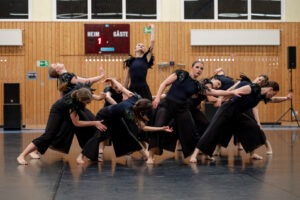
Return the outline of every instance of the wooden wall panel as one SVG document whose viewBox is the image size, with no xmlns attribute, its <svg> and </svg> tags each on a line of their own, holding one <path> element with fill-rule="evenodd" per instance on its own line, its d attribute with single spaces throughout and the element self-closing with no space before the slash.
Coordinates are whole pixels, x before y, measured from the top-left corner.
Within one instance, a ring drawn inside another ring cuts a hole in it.
<svg viewBox="0 0 300 200">
<path fill-rule="evenodd" d="M 290 87 L 290 71 L 287 67 L 287 46 L 298 46 L 297 54 L 298 60 L 296 69 L 292 70 L 294 97 L 293 103 L 296 111 L 300 110 L 300 89 L 297 83 L 300 77 L 299 69 L 300 41 L 300 23 L 256 23 L 248 22 L 244 23 L 212 22 L 156 22 L 156 39 L 154 51 L 155 61 L 153 69 L 149 70 L 147 79 L 154 96 L 160 83 L 175 70 L 181 68 L 188 70 L 194 60 L 205 60 L 205 69 L 202 78 L 211 76 L 216 68 L 222 67 L 228 75 L 238 79 L 240 73 L 244 73 L 253 79 L 260 74 L 268 74 L 271 79 L 279 82 L 281 89 L 278 95 L 286 95 Z M 20 47 L 0 47 L 0 88 L 1 98 L 3 94 L 3 84 L 7 82 L 19 82 L 21 86 L 21 98 L 23 123 L 26 127 L 39 128 L 45 127 L 50 107 L 59 96 L 56 87 L 56 80 L 48 79 L 47 68 L 36 66 L 36 60 L 45 60 L 64 63 L 69 71 L 85 77 L 96 76 L 99 72 L 99 67 L 104 67 L 107 76 L 119 78 L 124 82 L 126 74 L 122 62 L 129 55 L 84 55 L 84 22 L 0 22 L 0 28 L 6 29 L 11 28 L 19 28 L 24 30 L 24 45 Z M 253 47 L 247 46 L 195 47 L 190 45 L 190 29 L 281 29 L 281 46 L 257 46 Z M 290 107 L 289 101 L 284 103 L 265 106 L 262 102 L 259 106 L 260 117 L 262 122 L 274 122 Z M 130 26 L 130 53 L 134 54 L 135 45 L 139 42 L 149 45 L 150 35 L 143 32 L 143 28 L 149 24 L 145 22 L 129 22 Z M 92 111 L 97 112 L 102 106 L 103 102 L 93 102 L 89 107 Z M 38 73 L 38 80 L 28 80 L 25 75 L 32 71 Z M 158 63 L 174 61 L 174 66 L 159 67 Z M 105 84 L 98 83 L 94 85 L 98 92 L 103 91 Z M 0 102 L 0 111 L 3 112 L 3 97 Z M 3 113 L 0 114 L 0 125 L 3 124 Z M 285 119 L 289 120 L 289 114 Z"/>
</svg>

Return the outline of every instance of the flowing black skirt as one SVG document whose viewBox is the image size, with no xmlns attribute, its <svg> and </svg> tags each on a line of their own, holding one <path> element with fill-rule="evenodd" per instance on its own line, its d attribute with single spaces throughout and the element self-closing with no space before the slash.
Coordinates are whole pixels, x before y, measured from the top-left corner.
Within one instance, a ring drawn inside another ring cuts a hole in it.
<svg viewBox="0 0 300 200">
<path fill-rule="evenodd" d="M 176 147 L 177 140 L 179 140 L 181 144 L 184 157 L 191 155 L 195 148 L 198 140 L 198 135 L 197 129 L 190 111 L 188 105 L 184 103 L 180 104 L 167 99 L 163 99 L 160 104 L 155 114 L 154 126 L 159 127 L 169 125 L 172 120 L 174 120 L 174 133 L 169 133 L 161 131 L 155 132 L 149 134 L 149 149 L 156 148 L 160 148 L 158 154 L 162 154 L 163 149 L 174 152 Z"/>
<path fill-rule="evenodd" d="M 41 154 L 44 154 L 47 150 L 50 147 L 55 150 L 65 153 L 68 153 L 74 136 L 74 132 L 75 128 L 70 118 L 69 114 L 69 110 L 64 103 L 62 99 L 60 99 L 53 104 L 50 111 L 47 124 L 45 130 L 44 134 L 40 136 L 32 141 L 33 143 Z"/>
<path fill-rule="evenodd" d="M 138 151 L 142 149 L 142 147 L 137 138 L 137 134 L 138 129 L 136 125 L 129 120 L 125 120 L 124 118 L 116 118 L 112 119 L 109 106 L 101 109 L 97 114 L 96 119 L 103 120 L 103 123 L 108 127 L 107 131 L 103 132 L 98 130 L 95 132 L 93 137 L 88 140 L 83 149 L 82 154 L 95 162 L 98 158 L 99 144 L 100 142 L 110 138 L 112 142 L 116 157 L 123 156 L 133 152 Z"/>
<path fill-rule="evenodd" d="M 235 107 L 234 102 L 228 101 L 223 104 L 217 111 L 203 135 L 200 139 L 197 144 L 197 148 L 201 150 L 204 153 L 211 156 L 213 153 L 217 144 L 221 144 L 223 147 L 227 147 L 232 136 L 236 134 L 244 148 L 246 152 L 250 152 L 257 148 L 265 143 L 265 136 L 263 132 L 260 128 L 255 120 L 247 115 L 238 111 Z"/>
<path fill-rule="evenodd" d="M 94 126 L 89 126 L 87 127 L 75 127 L 75 134 L 76 136 L 80 147 L 83 148 L 89 139 L 92 138 L 97 130 L 98 129 Z M 79 117 L 80 120 L 85 121 L 95 121 L 96 119 L 96 117 L 89 109 L 85 108 L 84 109 L 79 111 L 78 113 Z"/>
</svg>

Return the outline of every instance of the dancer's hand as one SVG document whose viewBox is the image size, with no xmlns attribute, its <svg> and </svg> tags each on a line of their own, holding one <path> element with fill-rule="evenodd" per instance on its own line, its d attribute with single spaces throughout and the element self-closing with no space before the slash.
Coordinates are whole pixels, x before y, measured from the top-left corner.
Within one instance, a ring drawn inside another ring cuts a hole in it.
<svg viewBox="0 0 300 200">
<path fill-rule="evenodd" d="M 164 126 L 162 127 L 163 131 L 168 132 L 173 132 L 173 128 L 168 126 Z"/>
<path fill-rule="evenodd" d="M 105 77 L 105 69 L 104 71 L 103 67 L 99 67 L 99 76 L 101 76 L 101 78 Z"/>
<path fill-rule="evenodd" d="M 102 124 L 103 120 L 99 121 L 96 121 L 96 125 L 95 123 L 96 128 L 100 130 L 100 131 L 104 131 L 103 132 L 107 130 L 107 128 L 103 123 Z"/>
<path fill-rule="evenodd" d="M 293 97 L 293 92 L 289 92 L 287 96 L 286 95 L 287 99 L 287 100 L 291 100 Z"/>
<path fill-rule="evenodd" d="M 160 98 L 156 97 L 153 101 L 152 104 L 154 109 L 156 109 L 158 106 L 160 102 Z"/>
</svg>

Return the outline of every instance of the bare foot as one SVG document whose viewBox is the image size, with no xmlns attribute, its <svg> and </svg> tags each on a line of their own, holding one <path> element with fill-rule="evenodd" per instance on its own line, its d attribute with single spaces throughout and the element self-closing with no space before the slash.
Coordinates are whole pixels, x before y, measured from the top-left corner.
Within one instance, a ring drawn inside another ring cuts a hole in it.
<svg viewBox="0 0 300 200">
<path fill-rule="evenodd" d="M 192 163 L 197 163 L 197 158 L 192 156 L 193 157 L 191 157 L 189 162 Z"/>
<path fill-rule="evenodd" d="M 221 154 L 221 149 L 216 149 L 213 154 L 213 156 L 220 156 Z"/>
<path fill-rule="evenodd" d="M 244 150 L 242 145 L 239 143 L 237 144 L 238 148 L 238 151 L 240 151 Z"/>
<path fill-rule="evenodd" d="M 272 147 L 270 142 L 268 141 L 270 140 L 267 140 L 265 145 L 266 147 L 266 154 L 268 155 L 272 155 L 273 153 Z"/>
<path fill-rule="evenodd" d="M 40 155 L 35 151 L 33 152 L 32 152 L 28 155 L 33 159 L 40 159 Z"/>
<path fill-rule="evenodd" d="M 263 158 L 264 157 L 260 156 L 259 155 L 254 153 L 254 154 L 251 155 L 250 158 L 256 160 L 262 160 Z"/>
<path fill-rule="evenodd" d="M 144 149 L 140 151 L 141 155 L 142 155 L 142 159 L 145 161 L 147 161 L 149 157 L 149 151 L 146 149 Z"/>
<path fill-rule="evenodd" d="M 144 151 L 145 155 L 143 157 L 145 161 L 148 160 L 149 156 L 149 152 L 146 148 Z"/>
<path fill-rule="evenodd" d="M 103 152 L 99 152 L 98 155 L 98 162 L 103 162 L 104 160 L 104 156 Z"/>
<path fill-rule="evenodd" d="M 206 160 L 215 161 L 215 158 L 212 156 L 207 155 L 206 158 Z"/>
<path fill-rule="evenodd" d="M 213 152 L 213 156 L 220 156 L 221 154 L 221 145 L 217 145 L 215 151 Z"/>
<path fill-rule="evenodd" d="M 272 153 L 272 148 L 271 144 L 267 139 L 265 145 L 266 149 L 266 153 L 267 155 L 271 155 L 273 152 Z"/>
<path fill-rule="evenodd" d="M 28 165 L 28 163 L 23 156 L 19 155 L 17 158 L 17 162 L 21 165 Z"/>
<path fill-rule="evenodd" d="M 272 149 L 270 150 L 271 149 L 267 149 L 266 152 L 267 155 L 272 155 L 273 154 Z"/>
<path fill-rule="evenodd" d="M 146 164 L 154 164 L 154 162 L 153 158 L 148 157 L 147 162 L 146 160 Z"/>
<path fill-rule="evenodd" d="M 77 164 L 84 164 L 85 163 L 83 154 L 80 154 L 76 159 Z"/>
</svg>

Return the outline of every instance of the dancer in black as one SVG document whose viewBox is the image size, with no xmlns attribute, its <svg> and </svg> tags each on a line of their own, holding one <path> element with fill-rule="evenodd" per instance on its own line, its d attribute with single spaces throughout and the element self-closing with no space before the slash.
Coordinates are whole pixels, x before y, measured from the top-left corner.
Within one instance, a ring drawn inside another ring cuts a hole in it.
<svg viewBox="0 0 300 200">
<path fill-rule="evenodd" d="M 86 78 L 75 75 L 74 73 L 68 72 L 64 64 L 62 63 L 53 63 L 49 66 L 48 71 L 49 77 L 53 78 L 57 78 L 57 86 L 60 93 L 60 98 L 72 91 L 77 83 L 82 84 L 91 85 L 101 80 L 105 75 L 104 71 L 100 66 L 99 71 L 100 75 L 98 76 Z M 75 127 L 74 130 L 79 144 L 81 148 L 84 146 L 88 139 L 92 137 L 94 131 L 94 127 Z M 88 109 L 85 106 L 83 109 L 79 110 L 77 114 L 80 120 L 87 121 L 91 121 L 95 120 L 95 115 Z M 36 151 L 34 151 L 29 154 L 31 158 L 36 159 L 40 159 L 40 154 Z M 102 100 L 105 96 L 104 94 L 96 95 L 93 94 L 93 100 Z"/>
<path fill-rule="evenodd" d="M 218 89 L 225 90 L 227 90 L 229 88 L 233 85 L 234 85 L 235 82 L 234 82 L 233 78 L 230 77 L 225 75 L 224 69 L 222 68 L 217 68 L 214 73 L 214 76 L 212 77 L 216 78 L 222 82 L 222 86 Z"/>
<path fill-rule="evenodd" d="M 262 74 L 258 76 L 251 82 L 251 81 L 248 77 L 243 74 L 240 75 L 240 80 L 238 81 L 227 90 L 232 90 L 237 88 L 237 86 L 241 87 L 249 84 L 254 83 L 260 86 L 261 87 L 265 86 L 268 82 L 269 78 L 267 75 L 263 74 Z M 255 119 L 260 127 L 261 127 L 260 122 L 258 115 L 257 105 L 256 107 L 252 108 L 245 112 L 250 118 Z M 225 143 L 225 147 L 229 141 L 225 140 L 225 142 L 224 141 L 217 145 L 217 146 L 213 155 L 220 155 L 221 151 L 222 143 L 224 143 Z M 238 142 L 237 136 L 235 132 L 234 135 L 234 144 L 237 145 L 238 149 L 239 150 L 243 150 L 243 148 L 240 142 Z M 266 141 L 266 145 L 267 149 L 272 147 L 271 146 L 267 139 Z M 258 155 L 253 153 L 252 156 L 256 159 L 261 158 Z M 219 97 L 218 100 L 225 101 L 227 100 L 222 97 Z M 226 138 L 229 140 L 230 140 L 230 138 Z"/>
<path fill-rule="evenodd" d="M 156 110 L 154 126 L 163 126 L 169 124 L 172 119 L 174 119 L 176 134 L 168 135 L 162 133 L 158 134 L 151 134 L 149 142 L 149 157 L 147 163 L 152 165 L 154 162 L 154 155 L 157 154 L 161 155 L 163 149 L 174 151 L 176 146 L 177 138 L 180 141 L 183 153 L 185 157 L 189 156 L 192 152 L 197 142 L 198 133 L 193 119 L 189 110 L 188 103 L 189 98 L 199 93 L 205 95 L 215 95 L 219 96 L 224 95 L 238 95 L 236 92 L 218 90 L 208 89 L 205 85 L 200 83 L 197 79 L 200 75 L 203 69 L 203 62 L 197 61 L 192 64 L 192 66 L 189 72 L 182 70 L 177 70 L 173 73 L 161 83 L 156 96 L 153 102 L 153 107 L 158 109 Z M 170 89 L 167 93 L 165 98 L 160 101 L 162 93 L 168 85 L 171 85 Z"/>
<path fill-rule="evenodd" d="M 220 88 L 217 89 L 225 90 L 229 90 L 227 89 L 232 88 L 235 83 L 235 82 L 233 78 L 226 75 L 223 68 L 217 68 L 214 73 L 214 75 L 213 77 L 221 81 L 222 84 Z M 214 104 L 214 107 L 220 107 L 223 102 L 223 97 L 221 96 L 216 99 L 217 100 Z"/>
<path fill-rule="evenodd" d="M 125 88 L 118 82 L 114 79 L 106 79 L 106 81 L 110 81 L 117 88 L 128 98 L 117 104 L 112 105 L 102 108 L 97 114 L 96 118 L 103 121 L 103 122 L 108 128 L 106 132 L 101 131 L 97 131 L 94 136 L 94 137 L 89 140 L 83 149 L 82 153 L 77 157 L 77 163 L 81 164 L 85 163 L 85 157 L 93 161 L 97 161 L 98 150 L 100 142 L 105 140 L 110 137 L 111 138 L 116 156 L 119 157 L 135 151 L 140 151 L 142 155 L 146 158 L 148 157 L 148 153 L 137 138 L 140 130 L 147 131 L 161 131 L 170 132 L 174 131 L 168 126 L 155 127 L 147 126 L 146 124 L 149 119 L 147 118 L 146 113 L 152 109 L 152 104 L 150 100 L 141 97 L 137 94 L 133 93 Z"/>
<path fill-rule="evenodd" d="M 290 92 L 286 95 L 288 96 L 280 97 L 276 97 L 276 96 L 265 100 L 265 104 L 268 103 L 278 103 L 292 99 L 292 93 Z M 267 75 L 263 74 L 262 74 L 258 76 L 251 82 L 254 83 L 255 83 L 262 87 L 266 85 L 267 84 L 269 79 Z M 257 106 L 245 112 L 248 116 L 256 120 L 261 129 L 262 128 L 261 125 L 258 113 L 258 109 Z M 265 146 L 266 148 L 266 153 L 267 155 L 271 155 L 273 151 L 272 152 L 272 147 L 270 141 L 266 138 Z M 235 136 L 235 144 L 237 144 L 239 148 L 239 150 L 243 150 L 243 148 L 238 141 L 238 140 Z M 256 154 L 252 153 L 252 158 L 255 159 L 262 159 L 262 157 Z M 243 78 L 240 80 L 243 81 L 250 82 L 250 79 L 241 77 Z M 238 81 L 235 85 L 239 83 Z M 234 85 L 233 88 L 235 87 Z"/>
<path fill-rule="evenodd" d="M 63 96 L 71 91 L 77 83 L 82 83 L 87 84 L 87 83 L 91 85 L 101 80 L 105 75 L 104 70 L 100 67 L 99 69 L 100 75 L 98 76 L 86 78 L 75 75 L 74 73 L 68 72 L 64 64 L 60 63 L 55 63 L 51 64 L 48 70 L 48 73 L 51 78 L 57 78 L 58 80 L 58 89 L 61 93 L 61 96 Z"/>
<path fill-rule="evenodd" d="M 88 85 L 92 86 L 95 83 L 101 80 L 105 75 L 105 73 L 102 67 L 99 67 L 99 74 L 98 76 L 90 77 L 87 78 L 78 76 L 74 73 L 68 72 L 64 64 L 60 63 L 54 63 L 49 67 L 48 72 L 50 77 L 59 79 L 58 80 L 58 89 L 61 93 L 61 97 L 73 90 L 76 84 L 79 83 Z M 95 127 L 75 127 L 75 134 L 77 138 L 80 147 L 83 148 L 83 147 L 88 140 L 93 136 L 94 128 Z M 82 110 L 78 111 L 78 115 L 80 120 L 87 121 L 96 120 L 94 115 L 90 110 L 85 107 Z M 96 100 L 100 101 L 100 100 L 104 99 L 105 95 L 104 93 L 101 93 L 98 95 L 93 94 L 93 99 Z M 92 91 L 93 93 L 93 88 Z"/>
<path fill-rule="evenodd" d="M 107 84 L 104 90 L 105 96 L 105 100 L 104 107 L 115 104 L 119 103 L 123 100 L 123 96 L 122 92 L 117 89 L 119 88 L 115 88 L 115 86 L 116 85 L 108 83 L 110 84 Z"/>
<path fill-rule="evenodd" d="M 201 102 L 203 101 L 216 102 L 217 98 L 213 96 L 209 96 L 202 94 L 198 93 L 200 94 L 193 95 L 188 101 L 189 108 L 197 129 L 198 137 L 196 138 L 200 139 L 200 138 L 208 126 L 209 125 L 209 121 L 205 114 L 201 111 Z M 211 79 L 207 79 L 201 80 L 201 84 L 205 85 L 208 89 L 217 89 L 221 87 L 221 81 L 215 78 L 209 78 Z"/>
<path fill-rule="evenodd" d="M 123 100 L 123 95 L 121 91 L 114 85 L 116 84 L 107 83 L 107 85 L 104 90 L 105 98 L 105 102 L 103 107 L 108 107 L 106 106 L 113 105 L 119 103 Z M 104 160 L 104 151 L 105 145 L 110 145 L 111 143 L 111 141 L 109 139 L 105 141 L 101 141 L 99 145 L 98 161 L 101 162 Z"/>
<path fill-rule="evenodd" d="M 262 131 L 255 120 L 251 120 L 244 112 L 254 107 L 262 100 L 271 98 L 276 95 L 279 90 L 279 86 L 277 82 L 270 81 L 267 85 L 261 88 L 259 85 L 252 83 L 248 83 L 247 85 L 240 87 L 238 85 L 236 91 L 243 95 L 240 97 L 234 97 L 228 101 L 222 104 L 222 105 L 214 116 L 210 124 L 203 135 L 198 142 L 196 147 L 190 159 L 190 162 L 197 162 L 197 155 L 202 152 L 207 155 L 212 156 L 217 144 L 225 138 L 230 138 L 233 133 L 237 133 L 240 141 L 244 148 L 246 152 L 250 152 L 250 156 L 254 151 L 254 150 L 265 143 L 265 137 L 263 138 L 264 134 L 260 134 Z M 251 140 L 249 140 L 249 136 L 246 135 L 251 133 Z"/>
<path fill-rule="evenodd" d="M 155 32 L 155 28 L 153 24 L 148 25 L 151 29 L 151 34 L 150 45 L 147 51 L 146 50 L 144 44 L 140 43 L 137 44 L 135 48 L 135 57 L 130 55 L 130 56 L 124 63 L 125 65 L 128 69 L 127 76 L 124 84 L 127 89 L 128 87 L 130 91 L 138 93 L 142 98 L 146 98 L 152 101 L 152 95 L 146 79 L 147 79 L 148 68 L 149 69 L 153 66 L 154 62 L 153 50 L 154 46 L 155 38 L 154 40 Z"/>
<path fill-rule="evenodd" d="M 84 109 L 85 105 L 92 101 L 92 94 L 89 88 L 84 87 L 82 88 L 77 88 L 58 100 L 52 105 L 48 119 L 47 125 L 44 134 L 37 138 L 32 141 L 17 158 L 17 162 L 22 165 L 28 164 L 25 157 L 32 152 L 37 150 L 40 154 L 44 154 L 49 147 L 53 148 L 53 149 L 64 153 L 68 153 L 73 139 L 74 134 L 75 126 L 80 127 L 93 126 L 102 131 L 106 131 L 106 127 L 99 121 L 80 121 L 77 113 L 81 110 Z"/>
</svg>

